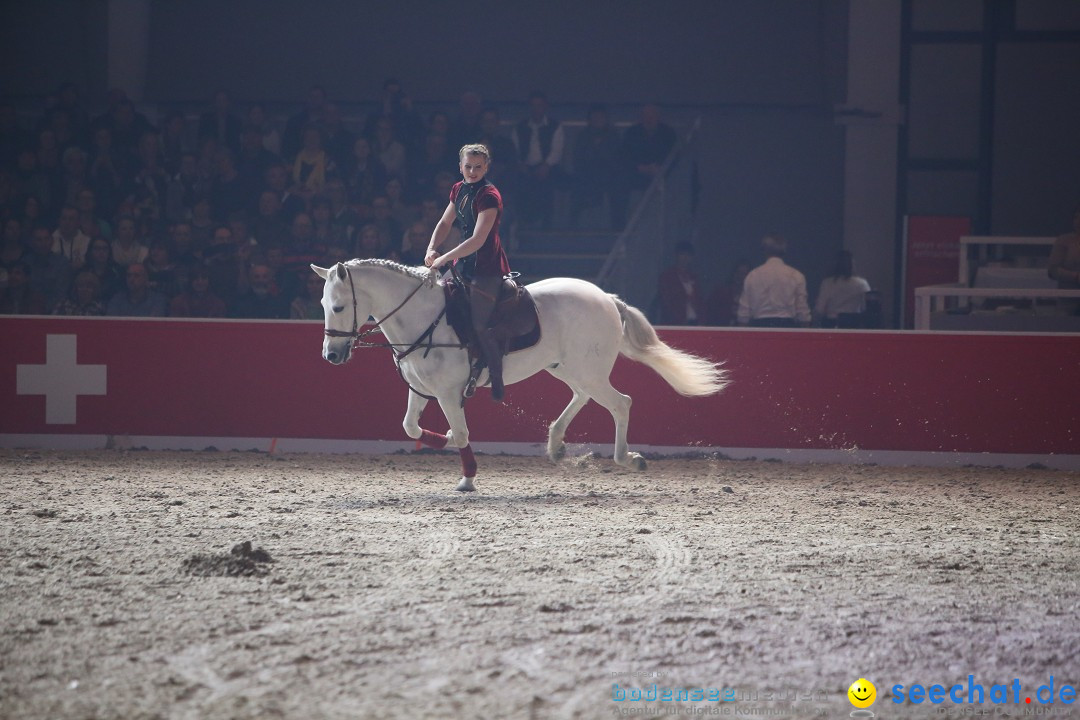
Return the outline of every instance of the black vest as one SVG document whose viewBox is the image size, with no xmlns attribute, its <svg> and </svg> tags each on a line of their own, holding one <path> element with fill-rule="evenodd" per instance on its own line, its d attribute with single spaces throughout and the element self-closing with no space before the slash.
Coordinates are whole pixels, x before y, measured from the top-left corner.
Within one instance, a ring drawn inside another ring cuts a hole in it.
<svg viewBox="0 0 1080 720">
<path fill-rule="evenodd" d="M 454 203 L 457 219 L 461 226 L 462 239 L 466 240 L 472 236 L 475 230 L 477 215 L 474 205 L 476 195 L 482 188 L 491 184 L 486 177 L 477 182 L 471 184 L 463 181 L 461 185 Z M 476 262 L 475 252 L 459 260 L 459 268 L 464 278 L 471 279 Z"/>
</svg>

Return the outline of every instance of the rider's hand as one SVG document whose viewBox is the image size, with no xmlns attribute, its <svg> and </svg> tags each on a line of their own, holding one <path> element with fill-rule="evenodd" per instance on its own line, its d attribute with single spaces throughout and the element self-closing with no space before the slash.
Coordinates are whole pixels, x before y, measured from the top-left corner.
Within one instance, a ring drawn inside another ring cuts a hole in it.
<svg viewBox="0 0 1080 720">
<path fill-rule="evenodd" d="M 429 287 L 434 287 L 438 282 L 440 278 L 440 272 L 437 268 L 433 267 L 429 267 L 428 274 L 426 281 Z"/>
<path fill-rule="evenodd" d="M 429 249 L 426 254 L 424 260 L 424 264 L 428 267 L 432 267 L 435 260 L 439 257 L 439 253 L 433 249 Z"/>
</svg>

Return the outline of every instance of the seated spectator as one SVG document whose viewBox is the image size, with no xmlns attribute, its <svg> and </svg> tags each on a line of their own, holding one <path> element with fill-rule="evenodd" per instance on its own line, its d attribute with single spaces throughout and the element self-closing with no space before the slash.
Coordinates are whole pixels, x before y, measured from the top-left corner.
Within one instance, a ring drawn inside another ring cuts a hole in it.
<svg viewBox="0 0 1080 720">
<path fill-rule="evenodd" d="M 190 219 L 197 198 L 204 196 L 210 191 L 211 183 L 209 178 L 205 178 L 201 175 L 197 156 L 193 153 L 186 152 L 181 155 L 179 163 L 179 169 L 172 174 L 166 185 L 166 196 L 165 217 L 172 222 Z"/>
<path fill-rule="evenodd" d="M 136 218 L 130 215 L 124 215 L 117 219 L 115 237 L 111 245 L 113 261 L 122 267 L 126 267 L 134 263 L 141 263 L 145 261 L 148 255 L 149 249 L 138 240 Z"/>
<path fill-rule="evenodd" d="M 467 144 L 480 143 L 483 134 L 482 123 L 482 114 L 484 107 L 482 96 L 478 92 L 471 90 L 467 90 L 459 97 L 459 107 L 449 135 L 450 143 L 455 150 Z"/>
<path fill-rule="evenodd" d="M 617 131 L 610 122 L 606 106 L 597 104 L 589 108 L 586 127 L 579 132 L 574 142 L 573 159 L 573 194 L 570 211 L 572 224 L 578 225 L 582 211 L 602 206 L 606 197 L 610 215 L 604 221 L 609 229 L 618 229 L 622 211 L 617 212 L 619 175 L 622 168 L 622 147 Z"/>
<path fill-rule="evenodd" d="M 241 175 L 236 165 L 235 157 L 231 151 L 225 150 L 219 153 L 217 161 L 217 173 L 211 186 L 210 194 L 211 204 L 216 215 L 215 220 L 219 222 L 224 222 L 230 217 L 247 210 L 254 201 L 257 185 L 248 185 L 245 177 Z"/>
<path fill-rule="evenodd" d="M 116 293 L 108 302 L 106 314 L 110 316 L 127 317 L 163 317 L 167 315 L 168 302 L 164 295 L 152 290 L 149 285 L 149 277 L 143 264 L 136 262 L 129 265 L 126 271 L 126 288 Z"/>
<path fill-rule="evenodd" d="M 133 187 L 128 188 L 128 192 L 135 195 L 137 203 L 152 210 L 159 216 L 165 211 L 169 175 L 166 171 L 164 157 L 160 147 L 160 141 L 157 132 L 150 129 L 140 137 L 137 147 L 137 161 Z"/>
<path fill-rule="evenodd" d="M 62 255 L 52 252 L 53 242 L 52 234 L 46 226 L 39 226 L 33 229 L 28 252 L 23 262 L 30 268 L 30 286 L 44 298 L 46 311 L 62 301 L 67 295 L 72 271 L 70 263 Z"/>
<path fill-rule="evenodd" d="M 306 210 L 308 201 L 305 195 L 297 192 L 297 187 L 290 184 L 290 169 L 283 164 L 274 164 L 267 169 L 264 181 L 264 188 L 272 191 L 276 194 L 279 207 L 278 216 L 287 226 L 291 223 L 296 214 Z"/>
<path fill-rule="evenodd" d="M 324 119 L 321 127 L 322 135 L 322 145 L 328 156 L 332 167 L 340 168 L 342 163 L 346 161 L 351 153 L 356 135 L 346 128 L 340 110 L 336 104 L 327 102 L 324 108 Z"/>
<path fill-rule="evenodd" d="M 400 178 L 392 177 L 387 180 L 384 189 L 384 196 L 389 202 L 390 216 L 402 227 L 408 226 L 418 215 L 417 208 L 405 201 L 404 186 Z"/>
<path fill-rule="evenodd" d="M 287 119 L 285 129 L 282 136 L 280 153 L 286 160 L 291 161 L 301 148 L 304 128 L 310 126 L 318 126 L 323 122 L 326 99 L 325 89 L 319 86 L 313 86 L 308 91 L 305 108 Z"/>
<path fill-rule="evenodd" d="M 421 221 L 417 221 L 410 225 L 403 236 L 400 254 L 401 262 L 410 265 L 422 265 L 427 246 L 433 230 Z"/>
<path fill-rule="evenodd" d="M 265 148 L 260 129 L 252 126 L 246 126 L 241 135 L 241 150 L 236 159 L 236 167 L 242 178 L 243 185 L 249 194 L 249 206 L 254 205 L 257 200 L 258 194 L 263 185 L 267 169 L 272 165 L 280 162 L 280 158 Z"/>
<path fill-rule="evenodd" d="M 317 195 L 312 198 L 309 208 L 310 214 L 313 224 L 313 243 L 324 246 L 331 242 L 333 235 L 332 214 L 330 200 L 324 195 Z"/>
<path fill-rule="evenodd" d="M 481 127 L 482 133 L 480 142 L 488 148 L 490 155 L 490 165 L 486 177 L 498 187 L 504 200 L 504 217 L 502 223 L 503 227 L 510 227 L 514 202 L 519 184 L 519 167 L 513 142 L 502 129 L 499 111 L 492 106 L 481 112 Z"/>
<path fill-rule="evenodd" d="M 661 322 L 673 325 L 697 325 L 703 323 L 705 319 L 704 305 L 702 301 L 699 280 L 693 268 L 694 248 L 690 242 L 680 242 L 676 248 L 675 264 L 660 274 L 658 291 L 662 315 Z"/>
<path fill-rule="evenodd" d="M 79 192 L 91 187 L 88 171 L 87 154 L 81 147 L 73 145 L 65 149 L 62 157 L 63 173 L 57 182 L 55 198 L 62 205 L 75 205 Z"/>
<path fill-rule="evenodd" d="M 106 127 L 99 127 L 94 132 L 89 162 L 90 166 L 89 174 L 91 186 L 95 193 L 103 213 L 111 218 L 118 207 L 127 174 L 133 161 L 127 154 L 114 146 L 111 131 Z"/>
<path fill-rule="evenodd" d="M 838 250 L 829 275 L 822 280 L 815 306 L 814 314 L 821 327 L 826 328 L 844 327 L 848 328 L 863 327 L 866 308 L 866 295 L 870 290 L 869 284 L 864 278 L 854 275 L 852 254 L 846 250 Z"/>
<path fill-rule="evenodd" d="M 0 298 L 0 315 L 44 315 L 47 311 L 46 298 L 32 287 L 30 280 L 33 271 L 27 263 L 17 263 L 8 268 L 7 286 Z"/>
<path fill-rule="evenodd" d="M 171 255 L 174 262 L 179 266 L 194 266 L 202 263 L 201 250 L 194 245 L 194 238 L 190 222 L 181 220 L 174 223 L 169 227 L 169 235 L 171 243 Z"/>
<path fill-rule="evenodd" d="M 85 262 L 90 238 L 81 232 L 79 224 L 79 212 L 74 206 L 66 205 L 60 212 L 58 227 L 52 235 L 53 240 L 52 251 L 67 259 L 73 269 L 79 269 Z"/>
<path fill-rule="evenodd" d="M 454 151 L 450 147 L 445 135 L 431 130 L 426 136 L 425 142 L 421 152 L 414 154 L 411 159 L 408 175 L 409 179 L 409 197 L 417 200 L 429 195 L 434 190 L 434 178 L 440 172 L 457 172 L 458 159 Z"/>
<path fill-rule="evenodd" d="M 277 194 L 272 190 L 264 190 L 259 197 L 257 212 L 252 224 L 251 231 L 258 243 L 262 245 L 280 245 L 286 241 L 287 233 L 287 228 L 280 215 L 280 205 Z"/>
<path fill-rule="evenodd" d="M 176 264 L 171 260 L 169 244 L 163 240 L 156 240 L 151 243 L 148 256 L 144 264 L 148 275 L 150 288 L 170 299 L 181 291 Z"/>
<path fill-rule="evenodd" d="M 381 165 L 386 174 L 404 178 L 406 174 L 407 152 L 403 143 L 398 140 L 393 118 L 387 115 L 383 115 L 376 120 L 374 135 L 371 139 L 373 156 Z"/>
<path fill-rule="evenodd" d="M 386 173 L 381 164 L 373 156 L 370 141 L 364 137 L 359 137 L 354 142 L 350 162 L 342 171 L 350 199 L 354 203 L 362 205 L 369 205 L 374 196 L 378 194 L 385 185 Z"/>
<path fill-rule="evenodd" d="M 21 219 L 23 226 L 22 228 L 24 241 L 28 242 L 32 228 L 40 224 L 47 224 L 45 208 L 40 200 L 36 197 L 32 196 L 27 196 L 23 202 Z"/>
<path fill-rule="evenodd" d="M 391 238 L 395 239 L 402 237 L 404 230 L 401 223 L 393 216 L 389 199 L 385 196 L 379 196 L 373 199 L 371 206 L 371 216 L 368 222 L 376 226 L 383 240 L 383 248 L 389 247 Z"/>
<path fill-rule="evenodd" d="M 100 281 L 95 273 L 90 270 L 82 270 L 76 275 L 68 298 L 57 305 L 53 310 L 53 315 L 76 316 L 102 316 L 106 314 L 106 308 L 100 297 Z"/>
<path fill-rule="evenodd" d="M 210 273 L 206 267 L 196 267 L 190 273 L 186 290 L 172 299 L 169 308 L 169 315 L 175 317 L 214 318 L 221 318 L 226 316 L 226 304 L 210 290 Z"/>
<path fill-rule="evenodd" d="M 115 263 L 112 259 L 112 251 L 110 243 L 102 238 L 94 238 L 90 243 L 87 254 L 87 261 L 83 269 L 93 272 L 99 281 L 99 295 L 102 301 L 106 303 L 119 290 L 124 287 L 124 269 Z"/>
<path fill-rule="evenodd" d="M 328 180 L 325 193 L 330 202 L 331 210 L 332 236 L 340 243 L 347 245 L 353 241 L 356 231 L 360 224 L 359 215 L 349 206 L 347 189 L 344 182 L 339 178 L 334 177 Z"/>
<path fill-rule="evenodd" d="M 179 111 L 172 111 L 166 115 L 161 124 L 161 149 L 164 160 L 164 165 L 167 173 L 171 176 L 175 175 L 179 170 L 183 156 L 193 152 L 193 147 L 189 141 L 184 114 Z"/>
<path fill-rule="evenodd" d="M 194 242 L 194 247 L 201 250 L 213 243 L 213 235 L 216 229 L 221 224 L 214 219 L 213 205 L 208 196 L 199 196 L 195 200 L 189 221 Z"/>
<path fill-rule="evenodd" d="M 260 319 L 288 318 L 290 313 L 289 300 L 285 297 L 274 293 L 272 269 L 264 263 L 257 263 L 251 267 L 248 276 L 249 288 L 235 298 L 230 309 L 229 317 Z"/>
<path fill-rule="evenodd" d="M 414 110 L 411 98 L 406 94 L 399 80 L 395 78 L 387 78 L 383 84 L 379 107 L 367 117 L 363 133 L 377 144 L 375 139 L 378 134 L 378 125 L 384 119 L 388 119 L 392 124 L 396 140 L 407 149 L 415 148 L 419 144 L 423 129 L 423 123 L 419 115 Z"/>
<path fill-rule="evenodd" d="M 218 89 L 214 94 L 212 107 L 200 115 L 197 136 L 200 141 L 209 138 L 213 138 L 221 148 L 226 148 L 235 153 L 239 152 L 240 144 L 241 120 L 233 113 L 231 98 L 225 90 Z"/>
<path fill-rule="evenodd" d="M 748 274 L 744 282 L 737 313 L 737 320 L 740 325 L 749 325 L 757 327 L 780 327 L 785 328 L 808 327 L 811 319 L 807 298 L 806 282 L 803 274 L 783 261 L 787 251 L 787 241 L 779 235 L 766 235 L 762 241 L 762 247 L 768 259 Z"/>
<path fill-rule="evenodd" d="M 11 178 L 17 196 L 28 197 L 33 197 L 47 208 L 57 202 L 54 196 L 60 189 L 54 186 L 60 178 L 52 178 L 39 168 L 37 154 L 33 148 L 25 147 L 18 153 L 16 163 L 12 170 Z"/>
<path fill-rule="evenodd" d="M 213 293 L 222 299 L 228 306 L 239 291 L 243 270 L 237 248 L 231 229 L 222 223 L 215 228 L 211 245 L 203 250 L 202 257 L 210 276 L 210 286 Z"/>
<path fill-rule="evenodd" d="M 9 267 L 23 259 L 26 249 L 23 243 L 23 236 L 22 223 L 17 217 L 9 217 L 4 221 L 2 239 L 0 239 L 0 267 Z"/>
<path fill-rule="evenodd" d="M 320 301 L 323 295 L 324 283 L 323 279 L 313 273 L 309 273 L 310 277 L 305 278 L 305 291 L 296 297 L 292 302 L 290 308 L 290 319 L 324 320 L 324 311 Z"/>
<path fill-rule="evenodd" d="M 302 145 L 294 160 L 292 171 L 293 192 L 308 199 L 314 194 L 321 192 L 326 182 L 327 175 L 337 169 L 331 157 L 323 147 L 322 133 L 317 126 L 309 126 L 304 129 L 302 137 Z"/>
<path fill-rule="evenodd" d="M 281 154 L 281 135 L 266 119 L 265 108 L 260 104 L 256 103 L 249 106 L 246 121 L 246 125 L 258 131 L 261 138 L 262 146 L 270 153 L 279 158 Z"/>
<path fill-rule="evenodd" d="M 731 326 L 736 324 L 736 317 L 739 299 L 741 295 L 745 279 L 752 267 L 747 259 L 739 259 L 736 263 L 727 282 L 717 285 L 709 297 L 706 308 L 709 324 L 716 326 Z"/>
<path fill-rule="evenodd" d="M 97 199 L 93 189 L 85 188 L 78 193 L 75 206 L 79 215 L 79 226 L 82 233 L 91 239 L 97 237 L 111 238 L 112 232 L 111 225 L 97 214 Z"/>
<path fill-rule="evenodd" d="M 387 243 L 377 225 L 369 223 L 363 226 L 360 231 L 358 236 L 357 243 L 354 253 L 354 257 L 362 259 L 374 259 L 386 257 Z"/>
</svg>

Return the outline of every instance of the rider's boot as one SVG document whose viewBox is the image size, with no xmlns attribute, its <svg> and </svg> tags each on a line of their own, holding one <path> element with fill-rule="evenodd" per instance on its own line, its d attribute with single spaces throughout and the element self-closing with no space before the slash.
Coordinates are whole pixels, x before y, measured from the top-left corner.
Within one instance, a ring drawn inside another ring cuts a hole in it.
<svg viewBox="0 0 1080 720">
<path fill-rule="evenodd" d="M 492 329 L 488 329 L 484 332 L 479 334 L 479 339 L 487 362 L 493 401 L 501 403 L 505 394 L 502 375 L 502 351 L 501 346 Z"/>
</svg>

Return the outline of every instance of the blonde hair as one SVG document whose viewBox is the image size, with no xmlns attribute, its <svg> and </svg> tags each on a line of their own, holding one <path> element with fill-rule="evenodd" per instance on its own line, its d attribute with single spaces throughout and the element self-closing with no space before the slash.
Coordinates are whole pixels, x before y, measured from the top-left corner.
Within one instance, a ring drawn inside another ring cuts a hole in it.
<svg viewBox="0 0 1080 720">
<path fill-rule="evenodd" d="M 486 162 L 490 162 L 490 153 L 487 147 L 482 144 L 467 144 L 462 146 L 459 152 L 459 159 L 463 160 L 466 155 L 479 155 L 484 157 Z"/>
</svg>

